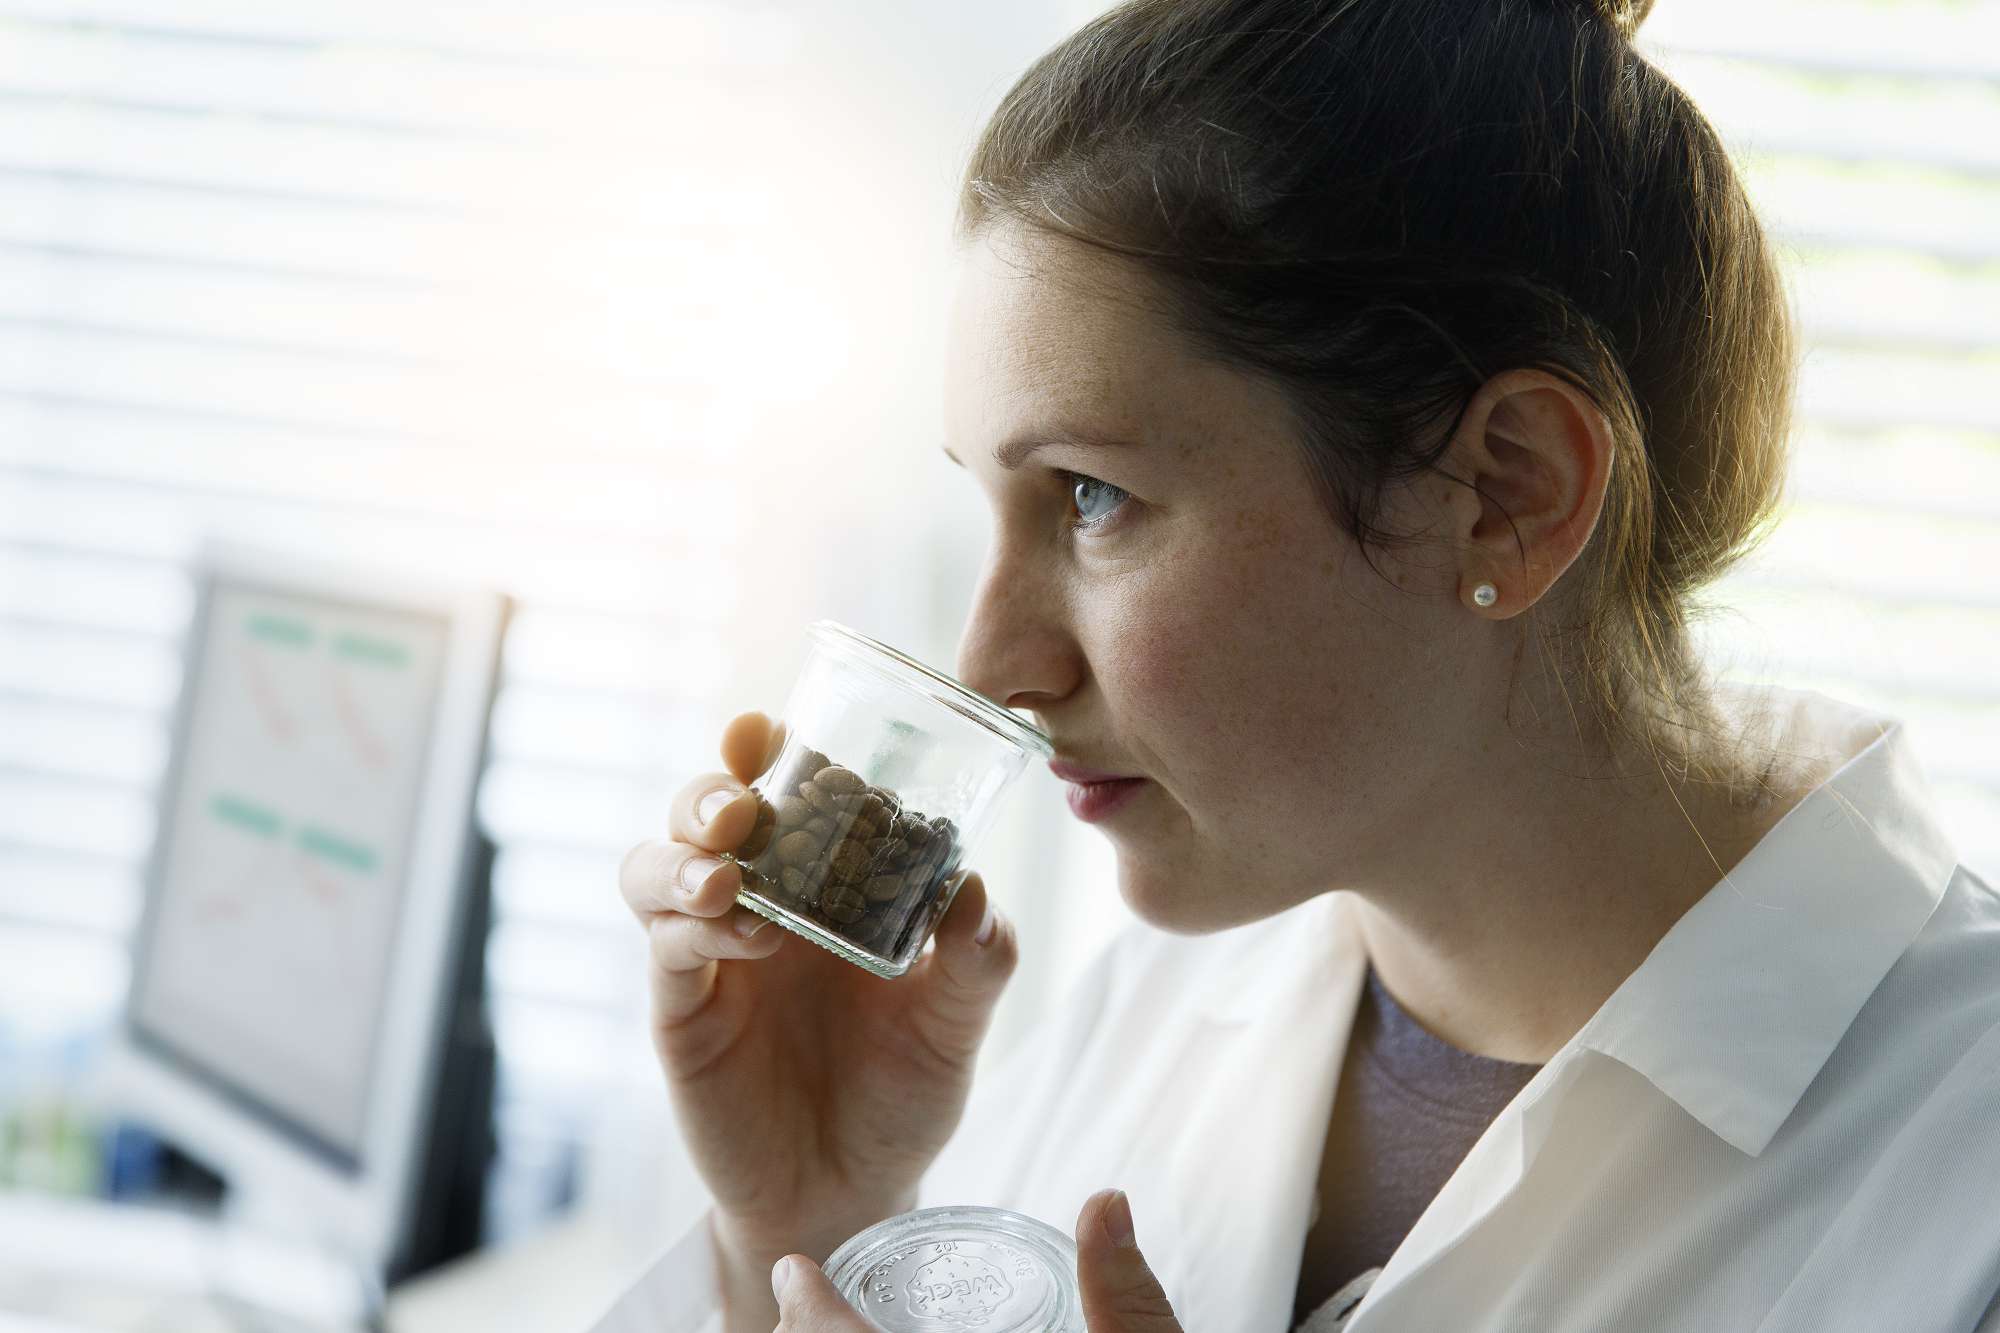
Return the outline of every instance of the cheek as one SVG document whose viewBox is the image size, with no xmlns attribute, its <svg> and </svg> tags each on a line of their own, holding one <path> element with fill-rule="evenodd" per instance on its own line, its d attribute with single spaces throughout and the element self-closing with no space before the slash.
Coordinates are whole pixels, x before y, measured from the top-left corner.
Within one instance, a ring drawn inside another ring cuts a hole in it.
<svg viewBox="0 0 2000 1333">
<path fill-rule="evenodd" d="M 1118 708 L 1148 748 L 1177 765 L 1213 747 L 1236 723 L 1217 712 L 1227 699 L 1220 682 L 1226 678 L 1231 650 L 1217 635 L 1227 636 L 1227 626 L 1218 625 L 1206 607 L 1186 597 L 1163 598 L 1157 607 L 1116 644 L 1109 667 L 1107 688 L 1117 695 Z"/>
<path fill-rule="evenodd" d="M 1222 559 L 1211 554 L 1205 559 L 1181 558 L 1160 561 L 1121 598 L 1116 623 L 1093 656 L 1116 713 L 1133 727 L 1142 742 L 1187 781 L 1221 778 L 1297 734 L 1301 708 L 1324 708 L 1328 626 L 1300 608 L 1301 582 L 1285 560 L 1242 553 Z M 1324 715 L 1302 720 L 1315 728 L 1326 724 Z"/>
<path fill-rule="evenodd" d="M 1269 532 L 1259 542 L 1229 543 L 1159 561 L 1126 587 L 1093 659 L 1114 716 L 1131 735 L 1133 760 L 1150 760 L 1180 800 L 1239 830 L 1296 816 L 1285 804 L 1298 801 L 1315 808 L 1352 778 L 1375 706 L 1369 702 L 1369 682 L 1383 664 L 1367 660 L 1371 645 L 1353 636 L 1369 617 L 1345 614 L 1339 557 L 1304 540 L 1274 549 Z"/>
</svg>

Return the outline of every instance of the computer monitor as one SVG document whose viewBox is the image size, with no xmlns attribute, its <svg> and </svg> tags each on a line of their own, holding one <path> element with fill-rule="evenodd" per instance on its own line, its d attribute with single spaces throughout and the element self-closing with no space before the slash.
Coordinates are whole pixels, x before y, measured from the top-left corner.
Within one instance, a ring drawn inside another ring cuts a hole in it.
<svg viewBox="0 0 2000 1333">
<path fill-rule="evenodd" d="M 483 1074 L 466 1056 L 484 1034 L 483 957 L 489 851 L 473 812 L 510 601 L 504 594 L 372 567 L 210 540 L 195 560 L 196 597 L 125 1007 L 102 1087 L 111 1104 L 220 1173 L 232 1219 L 338 1250 L 388 1280 L 413 1268 L 417 1250 L 436 1246 L 438 1190 L 465 1173 L 464 1147 L 481 1139 L 467 1109 L 491 1091 L 490 1037 Z"/>
</svg>

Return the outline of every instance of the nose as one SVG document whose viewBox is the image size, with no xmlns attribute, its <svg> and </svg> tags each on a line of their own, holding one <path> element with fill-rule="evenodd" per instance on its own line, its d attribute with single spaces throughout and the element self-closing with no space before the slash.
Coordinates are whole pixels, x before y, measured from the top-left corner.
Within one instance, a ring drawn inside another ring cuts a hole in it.
<svg viewBox="0 0 2000 1333">
<path fill-rule="evenodd" d="M 1067 627 L 1066 602 L 1056 580 L 1036 569 L 1032 555 L 1014 559 L 996 546 L 988 556 L 957 648 L 957 677 L 972 689 L 1010 708 L 1040 710 L 1073 692 L 1082 675 L 1081 654 Z"/>
</svg>

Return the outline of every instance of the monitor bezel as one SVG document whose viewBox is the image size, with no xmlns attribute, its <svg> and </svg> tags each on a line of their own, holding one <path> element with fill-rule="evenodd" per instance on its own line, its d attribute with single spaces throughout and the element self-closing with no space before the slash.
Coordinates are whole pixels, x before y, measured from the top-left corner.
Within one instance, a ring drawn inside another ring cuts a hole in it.
<svg viewBox="0 0 2000 1333">
<path fill-rule="evenodd" d="M 155 801 L 160 821 L 146 858 L 143 899 L 107 1084 L 111 1099 L 219 1170 L 229 1179 L 231 1212 L 240 1220 L 333 1246 L 374 1267 L 389 1268 L 408 1243 L 428 1114 L 449 1026 L 455 943 L 466 922 L 477 829 L 475 805 L 511 599 L 497 590 L 375 563 L 212 539 L 201 544 L 191 568 L 197 598 L 182 644 L 183 669 L 173 711 L 172 740 Z M 402 906 L 395 925 L 361 1134 L 354 1154 L 163 1040 L 137 1013 L 147 945 L 157 924 L 170 835 L 166 820 L 179 800 L 206 637 L 218 586 L 239 586 L 384 610 L 442 617 L 448 629 L 431 730 L 417 786 L 420 816 L 411 831 Z"/>
</svg>

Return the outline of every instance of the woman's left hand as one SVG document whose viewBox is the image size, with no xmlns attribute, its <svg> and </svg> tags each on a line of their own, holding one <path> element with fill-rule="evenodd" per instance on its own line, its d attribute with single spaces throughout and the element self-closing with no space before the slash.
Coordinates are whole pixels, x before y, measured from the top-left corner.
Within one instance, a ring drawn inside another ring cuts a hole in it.
<svg viewBox="0 0 2000 1333">
<path fill-rule="evenodd" d="M 1129 1205 L 1119 1191 L 1106 1189 L 1089 1197 L 1077 1221 L 1078 1275 L 1088 1333 L 1183 1333 L 1166 1295 L 1133 1241 Z M 874 1328 L 841 1297 L 819 1266 L 801 1254 L 786 1255 L 773 1269 L 773 1284 L 782 1317 L 775 1333 L 875 1333 Z M 1112 1219 L 1114 1200 L 1124 1223 L 1125 1242 L 1121 1245 L 1106 1226 Z"/>
</svg>

